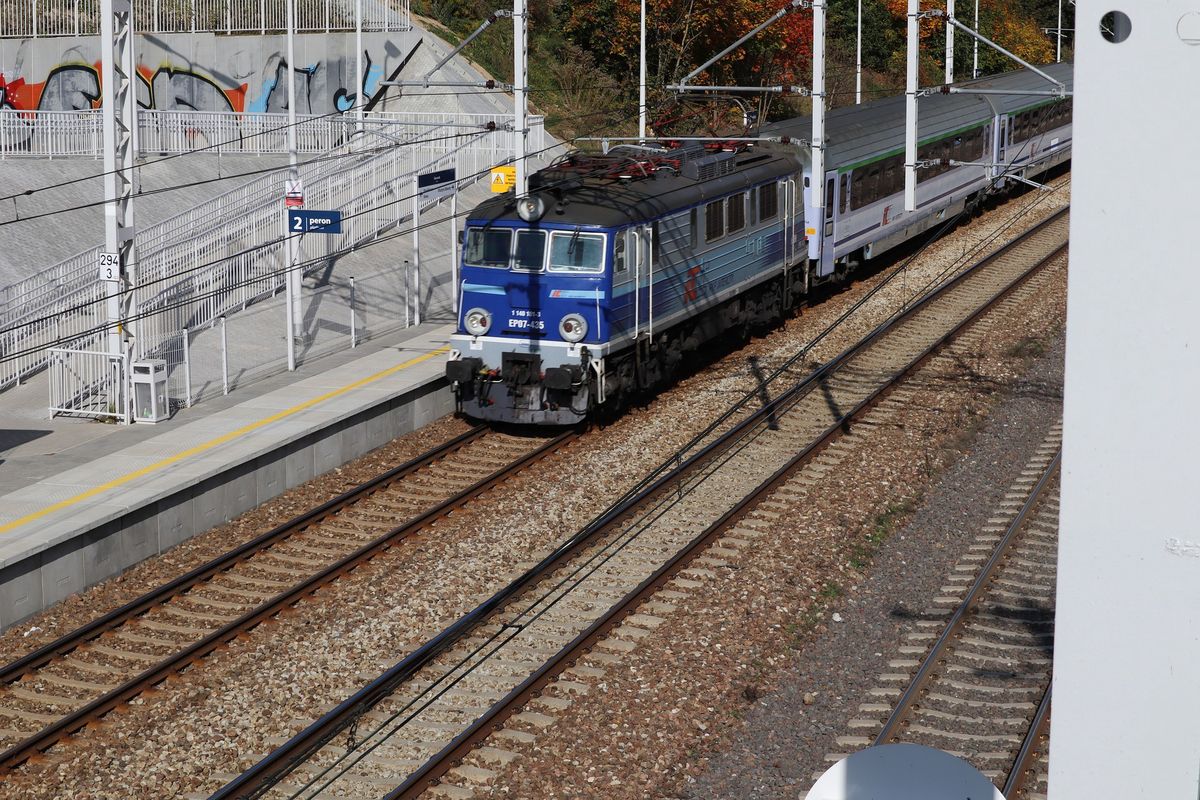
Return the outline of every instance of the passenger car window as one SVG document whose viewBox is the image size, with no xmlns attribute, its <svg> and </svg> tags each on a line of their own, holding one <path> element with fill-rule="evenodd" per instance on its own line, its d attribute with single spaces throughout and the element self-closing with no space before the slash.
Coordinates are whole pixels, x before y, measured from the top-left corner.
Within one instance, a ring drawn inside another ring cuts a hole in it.
<svg viewBox="0 0 1200 800">
<path fill-rule="evenodd" d="M 546 231 L 520 230 L 517 234 L 514 268 L 523 270 L 540 271 L 544 268 L 545 257 Z"/>
<path fill-rule="evenodd" d="M 551 237 L 550 260 L 550 272 L 584 272 L 597 273 L 603 271 L 604 237 L 600 234 L 588 234 L 577 231 L 573 232 L 555 231 Z"/>
<path fill-rule="evenodd" d="M 511 230 L 502 228 L 490 229 L 473 227 L 468 229 L 467 241 L 464 256 L 465 263 L 476 266 L 508 268 L 511 250 Z"/>
</svg>

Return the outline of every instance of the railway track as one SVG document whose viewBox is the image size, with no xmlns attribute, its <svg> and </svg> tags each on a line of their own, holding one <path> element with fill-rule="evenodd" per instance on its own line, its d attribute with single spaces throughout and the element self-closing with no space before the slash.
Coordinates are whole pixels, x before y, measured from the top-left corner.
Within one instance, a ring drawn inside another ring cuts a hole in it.
<svg viewBox="0 0 1200 800">
<path fill-rule="evenodd" d="M 1052 664 L 1061 424 L 1050 432 L 966 555 L 956 567 L 928 615 L 919 621 L 887 673 L 881 674 L 868 702 L 859 706 L 860 716 L 850 722 L 851 733 L 836 740 L 846 748 L 904 742 L 940 748 L 968 761 L 994 781 L 1008 799 L 1044 797 Z M 827 754 L 826 761 L 838 761 L 849 751 Z"/>
<path fill-rule="evenodd" d="M 0 776 L 36 755 L 309 596 L 315 591 L 420 531 L 570 441 L 574 432 L 536 439 L 495 432 L 481 425 L 299 516 L 0 669 Z"/>
<path fill-rule="evenodd" d="M 221 788 L 212 798 L 285 797 L 415 797 L 458 768 L 453 780 L 473 780 L 461 767 L 462 759 L 514 716 L 535 727 L 543 720 L 523 707 L 628 616 L 651 628 L 663 622 L 641 606 L 681 572 L 721 565 L 722 547 L 735 547 L 769 530 L 769 517 L 786 511 L 788 494 L 817 484 L 842 455 L 831 444 L 898 384 L 1032 275 L 1065 251 L 1068 218 L 1064 209 L 881 326 L 849 350 L 757 408 L 740 410 L 725 433 L 664 463 L 658 471 L 530 570 Z M 453 797 L 470 797 L 471 787 L 445 783 L 439 791 Z M 568 680 L 558 680 L 558 693 L 584 690 Z"/>
</svg>

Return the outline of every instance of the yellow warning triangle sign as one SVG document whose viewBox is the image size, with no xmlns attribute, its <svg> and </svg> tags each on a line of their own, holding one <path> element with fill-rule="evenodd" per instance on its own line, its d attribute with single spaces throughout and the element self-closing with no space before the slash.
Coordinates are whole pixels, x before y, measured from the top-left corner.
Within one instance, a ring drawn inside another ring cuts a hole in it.
<svg viewBox="0 0 1200 800">
<path fill-rule="evenodd" d="M 504 193 L 511 187 L 515 185 L 516 171 L 515 167 L 511 166 L 501 166 L 492 168 L 491 175 L 491 190 L 495 193 Z"/>
</svg>

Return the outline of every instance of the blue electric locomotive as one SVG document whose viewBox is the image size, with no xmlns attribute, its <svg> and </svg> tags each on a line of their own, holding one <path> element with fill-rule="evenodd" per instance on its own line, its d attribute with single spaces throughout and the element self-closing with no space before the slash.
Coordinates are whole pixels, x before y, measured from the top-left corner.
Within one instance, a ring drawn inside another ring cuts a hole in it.
<svg viewBox="0 0 1200 800">
<path fill-rule="evenodd" d="M 782 281 L 803 242 L 803 221 L 795 197 L 801 163 L 795 151 L 781 146 L 667 151 L 661 148 L 619 148 L 606 156 L 573 155 L 531 177 L 531 195 L 518 205 L 510 195 L 480 205 L 466 221 L 460 291 L 461 325 L 447 371 L 467 415 L 487 419 L 546 424 L 576 424 L 594 408 L 663 381 L 684 354 L 741 319 L 755 285 Z"/>
<path fill-rule="evenodd" d="M 604 155 L 573 154 L 532 176 L 527 197 L 501 196 L 479 205 L 466 219 L 459 297 L 459 323 L 446 371 L 463 413 L 483 420 L 570 426 L 602 406 L 621 406 L 629 396 L 668 380 L 682 359 L 715 337 L 777 320 L 816 285 L 845 278 L 853 268 L 963 209 L 972 199 L 1030 179 L 1070 157 L 1070 100 L 1019 93 L 1046 88 L 1033 73 L 1022 71 L 962 84 L 988 93 L 937 95 L 923 99 L 916 212 L 903 211 L 904 98 L 890 98 L 831 112 L 826 124 L 826 173 L 817 184 L 825 203 L 814 206 L 809 148 L 789 143 L 789 136 L 804 136 L 811 125 L 805 118 L 778 124 L 773 132 L 781 141 L 619 147 Z M 1055 65 L 1046 70 L 1069 86 L 1071 65 Z"/>
</svg>

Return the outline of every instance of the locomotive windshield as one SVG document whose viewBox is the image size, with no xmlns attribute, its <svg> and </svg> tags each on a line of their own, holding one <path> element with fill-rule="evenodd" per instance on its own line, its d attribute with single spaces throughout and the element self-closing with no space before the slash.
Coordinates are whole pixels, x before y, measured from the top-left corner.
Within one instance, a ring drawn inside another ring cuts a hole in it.
<svg viewBox="0 0 1200 800">
<path fill-rule="evenodd" d="M 464 260 L 467 265 L 500 268 L 510 268 L 523 271 L 541 271 L 546 268 L 547 240 L 549 236 L 549 269 L 554 272 L 575 273 L 603 273 L 605 240 L 602 234 L 575 231 L 515 230 L 507 228 L 488 228 L 470 227 L 467 231 Z"/>
<path fill-rule="evenodd" d="M 546 231 L 537 230 L 518 230 L 514 263 L 514 269 L 533 271 L 541 271 L 544 265 L 545 257 Z"/>
<path fill-rule="evenodd" d="M 469 228 L 464 257 L 467 264 L 478 266 L 507 268 L 510 260 L 511 246 L 511 230 L 502 228 L 492 229 Z"/>
<path fill-rule="evenodd" d="M 550 270 L 557 272 L 583 272 L 594 273 L 603 271 L 604 237 L 600 234 L 582 234 L 577 230 L 573 232 L 555 232 L 552 236 L 550 259 Z"/>
</svg>

